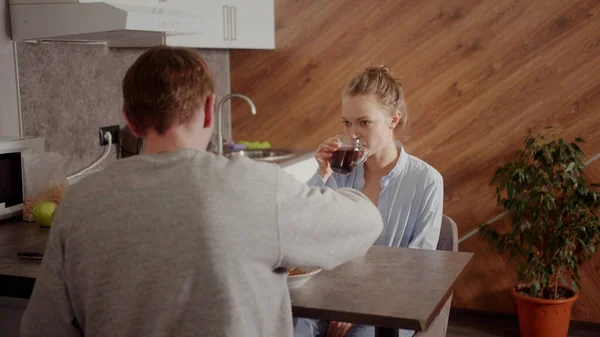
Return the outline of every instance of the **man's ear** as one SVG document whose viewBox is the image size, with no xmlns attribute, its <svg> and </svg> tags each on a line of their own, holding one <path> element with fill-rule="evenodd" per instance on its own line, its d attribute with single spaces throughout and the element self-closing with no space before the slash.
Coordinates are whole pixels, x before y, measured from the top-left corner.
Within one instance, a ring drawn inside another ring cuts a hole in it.
<svg viewBox="0 0 600 337">
<path fill-rule="evenodd" d="M 208 128 L 212 127 L 214 120 L 215 107 L 216 95 L 213 93 L 209 95 L 207 95 L 204 106 L 204 123 L 203 127 Z"/>
<path fill-rule="evenodd" d="M 130 129 L 135 136 L 139 138 L 142 138 L 142 135 L 140 131 L 134 126 L 125 110 L 123 110 L 123 114 L 125 118 L 127 124 Z"/>
</svg>

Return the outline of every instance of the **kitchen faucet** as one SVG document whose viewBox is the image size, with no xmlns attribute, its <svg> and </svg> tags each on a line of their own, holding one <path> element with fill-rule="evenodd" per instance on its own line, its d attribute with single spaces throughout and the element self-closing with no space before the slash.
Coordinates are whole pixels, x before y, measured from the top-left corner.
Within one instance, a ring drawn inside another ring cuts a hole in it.
<svg viewBox="0 0 600 337">
<path fill-rule="evenodd" d="M 224 144 L 222 125 L 222 108 L 225 102 L 231 98 L 236 97 L 242 98 L 247 102 L 250 107 L 251 113 L 256 116 L 256 110 L 255 106 L 248 96 L 240 94 L 230 94 L 225 96 L 224 96 L 218 104 L 217 107 L 217 154 L 223 155 L 223 142 Z"/>
</svg>

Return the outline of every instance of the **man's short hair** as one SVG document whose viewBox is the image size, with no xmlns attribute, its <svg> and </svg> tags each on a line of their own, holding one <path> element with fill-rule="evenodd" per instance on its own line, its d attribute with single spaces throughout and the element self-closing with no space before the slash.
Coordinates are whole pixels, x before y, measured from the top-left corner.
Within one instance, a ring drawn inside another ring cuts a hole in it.
<svg viewBox="0 0 600 337">
<path fill-rule="evenodd" d="M 206 97 L 215 92 L 213 79 L 207 65 L 200 55 L 193 49 L 168 47 L 161 46 L 149 49 L 142 54 L 128 70 L 123 80 L 124 111 L 137 132 L 144 136 L 151 129 L 162 135 L 172 127 L 188 123 L 200 112 L 203 112 Z"/>
</svg>

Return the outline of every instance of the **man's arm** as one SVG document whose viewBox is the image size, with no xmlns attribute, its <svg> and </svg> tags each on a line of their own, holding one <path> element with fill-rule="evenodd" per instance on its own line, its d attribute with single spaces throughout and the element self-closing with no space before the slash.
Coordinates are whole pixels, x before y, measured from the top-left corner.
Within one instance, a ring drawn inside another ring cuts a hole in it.
<svg viewBox="0 0 600 337">
<path fill-rule="evenodd" d="M 21 321 L 20 332 L 21 337 L 53 336 L 70 337 L 78 337 L 83 335 L 76 322 L 69 298 L 67 287 L 64 280 L 64 239 L 61 235 L 62 227 L 54 221 L 41 266 L 32 295 Z"/>
<path fill-rule="evenodd" d="M 345 188 L 335 190 L 328 188 L 311 187 L 293 178 L 282 170 L 278 170 L 276 189 L 277 215 L 280 245 L 280 265 L 286 267 L 316 267 L 331 269 L 357 257 L 364 255 L 381 233 L 383 226 L 382 218 L 379 211 L 368 198 L 358 191 Z"/>
</svg>

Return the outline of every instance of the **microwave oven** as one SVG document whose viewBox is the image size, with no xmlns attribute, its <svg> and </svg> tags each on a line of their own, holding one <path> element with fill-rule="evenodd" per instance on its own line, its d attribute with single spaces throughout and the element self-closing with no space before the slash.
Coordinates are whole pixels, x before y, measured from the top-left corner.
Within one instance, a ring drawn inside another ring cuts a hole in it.
<svg viewBox="0 0 600 337">
<path fill-rule="evenodd" d="M 6 219 L 20 215 L 23 209 L 24 185 L 24 173 L 22 167 L 22 161 L 21 154 L 24 150 L 31 149 L 45 151 L 45 140 L 43 137 L 29 138 L 5 137 L 0 137 L 0 220 Z"/>
</svg>

